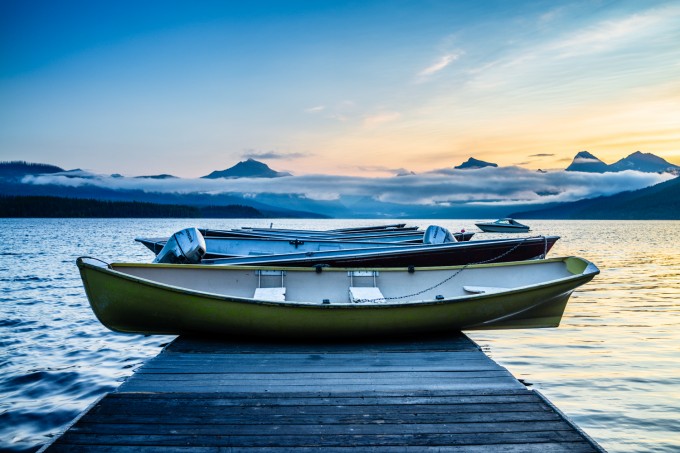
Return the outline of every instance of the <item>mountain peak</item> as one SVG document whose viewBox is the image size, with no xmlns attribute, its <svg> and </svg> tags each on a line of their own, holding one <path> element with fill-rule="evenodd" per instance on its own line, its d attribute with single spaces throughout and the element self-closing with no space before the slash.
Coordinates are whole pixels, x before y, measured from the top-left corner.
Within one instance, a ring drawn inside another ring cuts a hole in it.
<svg viewBox="0 0 680 453">
<path fill-rule="evenodd" d="M 250 158 L 245 161 L 242 161 L 227 169 L 219 171 L 214 171 L 208 175 L 201 177 L 206 179 L 229 178 L 240 178 L 244 177 L 255 178 L 272 178 L 286 176 L 291 176 L 290 173 L 284 172 L 278 172 L 271 169 L 268 165 Z"/>
<path fill-rule="evenodd" d="M 453 168 L 456 169 L 478 169 L 486 167 L 498 167 L 497 164 L 484 161 L 470 157 L 469 159 L 460 165 Z"/>
<path fill-rule="evenodd" d="M 641 151 L 637 151 L 609 166 L 612 172 L 613 171 L 635 170 L 645 172 L 676 172 L 680 170 L 680 166 L 672 164 L 662 158 L 650 153 L 642 153 Z"/>
<path fill-rule="evenodd" d="M 572 162 L 566 169 L 566 171 L 575 171 L 597 173 L 602 173 L 608 171 L 608 165 L 603 162 L 588 151 L 582 151 L 577 153 Z"/>
<path fill-rule="evenodd" d="M 575 158 L 586 159 L 598 160 L 599 162 L 599 159 L 593 155 L 593 154 L 588 151 L 584 150 L 585 151 L 581 151 L 576 154 Z"/>
</svg>

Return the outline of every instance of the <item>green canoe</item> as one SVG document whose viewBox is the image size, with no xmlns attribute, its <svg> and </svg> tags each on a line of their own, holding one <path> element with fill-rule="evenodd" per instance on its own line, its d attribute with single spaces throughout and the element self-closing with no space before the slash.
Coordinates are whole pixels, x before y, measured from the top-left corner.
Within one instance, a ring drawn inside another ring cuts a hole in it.
<svg viewBox="0 0 680 453">
<path fill-rule="evenodd" d="M 468 266 L 366 270 L 331 268 L 281 268 L 192 265 L 108 263 L 82 256 L 77 262 L 90 304 L 98 319 L 109 329 L 120 332 L 148 334 L 209 334 L 213 335 L 317 338 L 322 337 L 353 337 L 409 334 L 461 330 L 558 327 L 568 299 L 574 289 L 590 281 L 599 271 L 594 264 L 576 257 Z"/>
</svg>

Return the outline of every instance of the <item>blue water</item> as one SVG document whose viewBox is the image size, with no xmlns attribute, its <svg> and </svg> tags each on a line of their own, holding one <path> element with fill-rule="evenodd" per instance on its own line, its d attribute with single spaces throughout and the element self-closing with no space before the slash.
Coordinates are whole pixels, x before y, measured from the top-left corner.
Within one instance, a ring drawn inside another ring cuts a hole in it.
<svg viewBox="0 0 680 453">
<path fill-rule="evenodd" d="M 474 332 L 468 333 L 490 356 L 545 395 L 603 447 L 612 452 L 657 451 L 680 451 L 680 246 L 680 222 L 531 221 L 532 234 L 555 234 L 561 236 L 550 255 L 579 255 L 597 263 L 602 273 L 572 296 L 560 328 L 553 329 Z M 195 223 L 189 220 L 127 219 L 0 219 L 0 369 L 0 451 L 34 451 L 64 429 L 81 412 L 105 393 L 113 390 L 142 363 L 157 354 L 173 337 L 116 334 L 100 325 L 89 308 L 75 264 L 77 256 L 90 255 L 109 261 L 151 261 L 152 253 L 132 239 L 138 236 L 164 236 Z M 378 223 L 364 220 L 273 220 L 276 227 L 307 228 L 329 228 Z M 477 231 L 473 220 L 413 220 L 408 223 L 423 227 L 434 223 L 455 230 Z M 198 226 L 214 227 L 269 226 L 271 220 L 200 220 Z M 477 239 L 499 236 L 478 233 Z"/>
</svg>

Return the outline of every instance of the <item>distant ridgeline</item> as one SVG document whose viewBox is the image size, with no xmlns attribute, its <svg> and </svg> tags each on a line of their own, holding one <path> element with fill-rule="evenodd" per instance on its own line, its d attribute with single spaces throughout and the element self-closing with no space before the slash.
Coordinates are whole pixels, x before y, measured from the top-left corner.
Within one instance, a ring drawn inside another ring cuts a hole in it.
<svg viewBox="0 0 680 453">
<path fill-rule="evenodd" d="M 147 218 L 264 218 L 263 213 L 253 207 L 238 205 L 214 206 L 197 207 L 182 205 L 162 204 L 143 202 L 103 201 L 99 200 L 42 196 L 0 196 L 0 217 L 5 218 Z"/>
<path fill-rule="evenodd" d="M 25 161 L 2 161 L 0 164 L 0 176 L 5 177 L 11 177 L 22 176 L 32 174 L 45 174 L 62 172 L 65 170 L 57 166 L 47 164 L 35 163 L 29 163 Z"/>
<path fill-rule="evenodd" d="M 614 195 L 581 200 L 573 202 L 556 204 L 548 208 L 530 211 L 509 213 L 508 216 L 524 219 L 578 219 L 601 220 L 680 220 L 680 176 L 671 180 L 639 190 L 622 192 Z"/>
</svg>

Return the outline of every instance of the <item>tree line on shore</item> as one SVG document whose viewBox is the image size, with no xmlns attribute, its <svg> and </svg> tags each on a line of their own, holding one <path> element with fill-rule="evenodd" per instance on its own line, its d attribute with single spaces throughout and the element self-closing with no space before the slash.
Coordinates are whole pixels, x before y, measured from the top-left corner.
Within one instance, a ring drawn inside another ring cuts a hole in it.
<svg viewBox="0 0 680 453">
<path fill-rule="evenodd" d="M 35 218 L 39 217 L 50 218 L 264 218 L 264 214 L 255 208 L 241 205 L 207 206 L 195 206 L 142 202 L 114 201 L 44 196 L 0 196 L 0 218 Z"/>
</svg>

